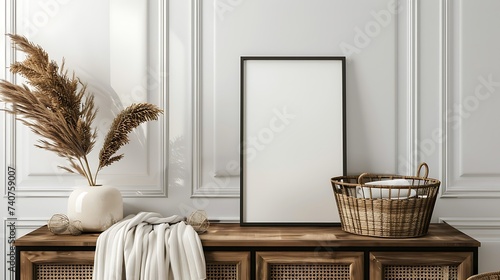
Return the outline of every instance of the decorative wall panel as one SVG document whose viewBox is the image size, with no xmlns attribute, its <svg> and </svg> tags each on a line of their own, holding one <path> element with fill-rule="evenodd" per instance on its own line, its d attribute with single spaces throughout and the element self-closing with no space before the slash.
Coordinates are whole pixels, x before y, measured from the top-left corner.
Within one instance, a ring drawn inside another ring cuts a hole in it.
<svg viewBox="0 0 500 280">
<path fill-rule="evenodd" d="M 347 55 L 347 77 L 348 163 L 348 172 L 353 173 L 366 171 L 395 173 L 400 169 L 413 170 L 416 124 L 417 66 L 416 45 L 417 1 L 402 2 L 392 1 L 331 2 L 295 2 L 291 4 L 285 1 L 208 1 L 192 0 L 193 52 L 193 69 L 192 82 L 194 107 L 194 152 L 193 197 L 235 197 L 239 195 L 239 117 L 239 57 L 246 55 L 275 55 L 300 56 Z M 384 65 L 384 71 L 371 71 L 380 65 Z M 374 106 L 382 100 L 387 103 L 380 107 Z M 364 149 L 374 144 L 380 149 Z M 259 14 L 259 20 L 255 21 L 255 14 Z M 323 120 L 313 125 L 322 125 Z M 276 23 L 277 16 L 281 20 Z"/>
<path fill-rule="evenodd" d="M 496 61 L 500 60 L 500 55 L 497 50 L 500 46 L 500 41 L 496 36 L 492 36 L 488 30 L 494 30 L 500 28 L 500 19 L 494 15 L 500 8 L 500 3 L 496 1 L 483 1 L 477 2 L 444 0 L 442 4 L 442 33 L 443 83 L 442 87 L 443 101 L 442 123 L 444 132 L 443 175 L 443 197 L 500 197 L 500 148 L 498 144 L 500 140 L 500 129 L 497 124 L 500 117 L 498 110 L 500 103 L 500 69 Z"/>
<path fill-rule="evenodd" d="M 108 129 L 115 115 L 124 108 L 134 103 L 145 102 L 153 103 L 164 109 L 167 109 L 167 84 L 166 80 L 168 45 L 167 35 L 166 3 L 163 1 L 138 4 L 133 1 L 123 1 L 109 0 L 106 4 L 99 1 L 55 1 L 47 3 L 18 0 L 11 0 L 8 4 L 6 33 L 17 33 L 42 46 L 48 53 L 51 59 L 62 65 L 62 59 L 65 58 L 65 67 L 71 76 L 72 72 L 88 85 L 88 91 L 94 94 L 99 111 L 94 124 L 98 131 L 98 139 L 93 152 L 89 155 L 91 167 L 96 167 L 98 153 Z M 130 143 L 119 150 L 126 155 L 123 160 L 103 169 L 100 173 L 98 183 L 116 185 L 124 195 L 136 197 L 155 196 L 165 197 L 167 193 L 166 170 L 168 155 L 168 110 L 159 120 L 142 125 L 130 134 Z M 52 153 L 33 147 L 39 138 L 21 124 L 7 120 L 6 147 L 6 165 L 16 167 L 17 173 L 17 196 L 66 196 L 73 187 L 87 184 L 83 177 L 65 173 L 58 166 L 67 164 L 65 160 Z M 7 65 L 23 57 L 10 47 L 6 53 Z M 22 83 L 21 77 L 6 76 L 11 82 Z M 93 25 L 84 24 L 89 18 L 93 18 Z M 100 5 L 105 5 L 106 9 L 94 8 Z"/>
</svg>

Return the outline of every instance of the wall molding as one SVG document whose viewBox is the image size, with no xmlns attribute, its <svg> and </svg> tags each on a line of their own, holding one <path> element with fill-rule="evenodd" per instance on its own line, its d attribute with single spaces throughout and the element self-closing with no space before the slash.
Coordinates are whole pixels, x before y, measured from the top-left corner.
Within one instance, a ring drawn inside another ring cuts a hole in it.
<svg viewBox="0 0 500 280">
<path fill-rule="evenodd" d="M 407 61 L 408 65 L 407 82 L 407 87 L 408 97 L 407 104 L 408 116 L 409 116 L 407 125 L 408 127 L 407 133 L 408 149 L 407 153 L 408 159 L 408 169 L 405 174 L 413 174 L 415 171 L 419 161 L 418 154 L 418 141 L 419 137 L 418 122 L 419 107 L 418 90 L 419 78 L 418 74 L 419 70 L 418 43 L 419 43 L 418 36 L 418 1 L 414 0 L 407 1 L 409 6 L 407 11 L 408 23 L 407 31 L 408 49 L 408 56 Z"/>
<path fill-rule="evenodd" d="M 6 150 L 5 145 L 7 136 L 5 132 L 3 137 L 0 136 L 0 170 L 5 170 L 7 169 L 6 165 L 6 161 L 7 157 L 5 154 Z M 4 40 L 3 44 L 0 44 L 0 53 L 2 54 L 3 60 L 0 60 L 0 79 L 6 79 L 6 69 L 5 60 L 7 44 Z M 1 127 L 6 127 L 5 111 L 5 104 L 2 102 L 0 102 L 0 121 Z M 5 25 L 8 19 L 7 18 L 4 20 L 4 24 L 0 24 L 0 34 L 6 34 Z M 6 182 L 5 174 L 4 171 L 0 171 L 0 182 Z M 5 5 L 0 5 L 0 14 L 6 15 Z"/>
<path fill-rule="evenodd" d="M 500 218 L 478 217 L 479 218 L 461 217 L 439 217 L 439 222 L 445 222 L 455 227 L 466 228 L 481 229 L 500 230 Z M 500 235 L 499 238 L 500 240 Z"/>
<path fill-rule="evenodd" d="M 2 116 L 1 120 L 4 125 L 4 137 L 2 141 L 2 145 L 0 148 L 3 149 L 2 170 L 1 172 L 4 183 L 7 175 L 5 170 L 9 167 L 15 166 L 15 143 L 14 139 L 15 131 L 15 118 L 11 115 L 2 110 L 0 113 Z M 5 19 L 4 34 L 15 31 L 16 30 L 15 19 L 15 14 L 16 0 L 10 0 L 5 3 L 3 14 L 5 14 Z M 1 50 L 3 50 L 2 54 L 4 58 L 2 71 L 5 71 L 2 79 L 15 81 L 15 76 L 10 71 L 6 71 L 10 61 L 14 61 L 15 57 L 15 53 L 13 52 L 9 41 L 5 40 Z M 3 189 L 3 197 L 7 197 L 7 184 L 4 184 Z M 0 105 L 0 109 L 4 109 L 8 108 L 8 105 L 2 102 Z"/>
<path fill-rule="evenodd" d="M 4 230 L 5 234 L 7 234 L 7 230 L 5 227 L 9 222 L 15 221 L 17 230 L 30 231 L 37 229 L 42 226 L 46 225 L 50 217 L 38 217 L 36 218 L 17 218 L 14 220 L 6 218 L 3 219 L 4 226 Z M 21 237 L 18 234 L 17 238 Z"/>
<path fill-rule="evenodd" d="M 458 173 L 462 172 L 459 168 L 460 162 L 454 149 L 456 144 L 459 140 L 454 137 L 458 128 L 452 126 L 449 122 L 448 116 L 454 113 L 452 107 L 455 100 L 453 94 L 459 91 L 454 75 L 453 71 L 459 63 L 454 55 L 454 53 L 458 47 L 454 42 L 454 38 L 458 32 L 453 32 L 453 28 L 456 28 L 457 15 L 455 5 L 460 5 L 458 1 L 442 0 L 440 2 L 441 15 L 440 24 L 440 46 L 441 50 L 440 69 L 441 112 L 440 129 L 443 133 L 440 157 L 441 163 L 442 189 L 442 198 L 483 198 L 500 197 L 500 188 L 496 187 L 498 184 L 498 174 Z"/>
<path fill-rule="evenodd" d="M 441 107 L 440 129 L 444 134 L 445 139 L 447 139 L 448 124 L 446 118 L 448 114 L 448 101 L 449 81 L 448 83 L 449 67 L 448 47 L 449 39 L 448 29 L 449 11 L 449 4 L 448 0 L 441 0 L 440 5 L 441 14 L 440 21 L 440 36 L 441 50 L 440 70 Z M 447 188 L 448 184 L 447 179 L 448 172 L 447 169 L 448 165 L 447 158 L 448 144 L 447 140 L 443 141 L 442 140 L 440 158 L 441 156 L 441 193 L 445 196 L 447 192 Z"/>
<path fill-rule="evenodd" d="M 465 232 L 470 235 L 474 238 L 479 239 L 484 242 L 500 242 L 500 218 L 480 217 L 475 218 L 465 217 L 440 217 L 438 222 L 444 222 L 460 230 Z"/>
<path fill-rule="evenodd" d="M 167 197 L 168 179 L 167 167 L 169 158 L 168 141 L 168 125 L 169 121 L 168 114 L 163 114 L 159 119 L 158 130 L 153 131 L 158 140 L 153 141 L 154 147 L 147 147 L 148 155 L 158 155 L 158 161 L 147 164 L 147 171 L 142 174 L 130 176 L 128 180 L 123 178 L 125 174 L 101 175 L 102 180 L 111 182 L 121 190 L 123 197 Z M 17 167 L 17 197 L 67 197 L 76 185 L 76 176 L 55 173 L 47 174 L 31 174 L 16 162 L 17 153 L 16 149 L 22 139 L 15 136 L 19 133 L 15 118 L 6 113 L 5 120 L 5 142 L 2 148 L 5 154 L 5 166 Z M 157 80 L 159 108 L 166 109 L 168 104 L 168 83 L 167 78 L 169 49 L 168 44 L 168 8 L 169 4 L 168 0 L 159 1 L 159 22 L 158 33 L 160 37 L 158 41 L 158 69 L 153 69 L 158 72 L 158 77 L 153 77 Z M 17 18 L 18 14 L 16 0 L 8 0 L 5 6 L 5 33 L 18 33 Z M 16 60 L 16 51 L 10 47 L 10 40 L 5 41 L 5 66 L 9 65 Z M 12 82 L 16 82 L 15 76 L 6 71 L 5 78 Z M 155 170 L 150 169 L 153 165 Z M 148 71 L 147 75 L 152 75 Z"/>
<path fill-rule="evenodd" d="M 201 122 L 201 71 L 201 3 L 197 0 L 191 0 L 191 58 L 192 64 L 191 73 L 192 103 L 192 196 L 199 195 L 200 192 L 202 164 L 201 159 L 201 145 L 202 141 Z"/>
<path fill-rule="evenodd" d="M 192 193 L 191 197 L 239 197 L 240 190 L 239 185 L 235 186 L 234 181 L 238 180 L 239 176 L 230 175 L 228 176 L 214 173 L 210 173 L 210 181 L 204 183 L 202 171 L 203 173 L 202 156 L 203 152 L 202 145 L 203 141 L 202 124 L 202 106 L 203 70 L 203 29 L 202 25 L 203 11 L 203 5 L 201 0 L 191 0 L 191 62 L 192 66 L 191 71 L 192 105 L 192 173 Z"/>
<path fill-rule="evenodd" d="M 398 14 L 398 52 L 397 50 L 398 61 L 397 92 L 401 93 L 396 95 L 397 101 L 397 119 L 396 132 L 398 145 L 396 154 L 397 174 L 404 174 L 413 175 L 419 163 L 418 155 L 419 121 L 419 74 L 419 58 L 418 54 L 419 40 L 418 26 L 419 10 L 418 1 L 411 0 L 400 3 L 402 9 Z"/>
</svg>

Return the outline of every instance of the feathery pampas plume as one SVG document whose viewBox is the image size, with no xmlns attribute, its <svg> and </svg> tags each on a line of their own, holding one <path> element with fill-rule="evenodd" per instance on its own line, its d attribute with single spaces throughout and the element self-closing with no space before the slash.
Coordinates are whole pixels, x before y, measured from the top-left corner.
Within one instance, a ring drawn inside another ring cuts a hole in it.
<svg viewBox="0 0 500 280">
<path fill-rule="evenodd" d="M 36 146 L 43 149 L 54 152 L 59 156 L 68 159 L 69 166 L 59 166 L 70 173 L 78 173 L 86 178 L 90 186 L 97 186 L 97 174 L 103 168 L 123 158 L 123 154 L 113 156 L 121 147 L 129 142 L 128 134 L 135 128 L 145 122 L 158 119 L 163 111 L 154 105 L 147 103 L 133 104 L 117 115 L 108 132 L 104 144 L 99 153 L 99 165 L 94 175 L 91 169 L 87 157 L 95 145 L 97 134 L 96 129 L 92 127 L 97 111 L 94 104 L 94 96 L 88 93 L 86 86 L 73 73 L 70 77 L 64 67 L 64 59 L 60 68 L 55 61 L 50 61 L 47 53 L 39 46 L 18 35 L 9 35 L 16 48 L 26 54 L 26 58 L 22 61 L 12 63 L 10 69 L 12 73 L 22 75 L 27 81 L 27 85 L 17 85 L 4 80 L 0 80 L 0 101 L 13 104 L 12 109 L 5 109 L 9 113 L 15 114 L 18 120 L 28 127 L 41 138 Z"/>
</svg>

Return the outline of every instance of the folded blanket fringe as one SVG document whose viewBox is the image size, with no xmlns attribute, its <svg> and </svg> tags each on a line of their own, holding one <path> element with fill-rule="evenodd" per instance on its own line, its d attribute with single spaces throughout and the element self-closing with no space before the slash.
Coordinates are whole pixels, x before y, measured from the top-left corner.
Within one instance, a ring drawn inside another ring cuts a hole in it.
<svg viewBox="0 0 500 280">
<path fill-rule="evenodd" d="M 191 226 L 186 224 L 183 217 L 175 215 L 163 218 L 159 213 L 142 212 L 136 215 L 131 215 L 107 229 L 98 237 L 95 254 L 93 276 L 93 280 L 151 280 L 174 279 L 178 280 L 191 279 L 206 279 L 206 266 L 201 242 L 197 233 Z"/>
</svg>

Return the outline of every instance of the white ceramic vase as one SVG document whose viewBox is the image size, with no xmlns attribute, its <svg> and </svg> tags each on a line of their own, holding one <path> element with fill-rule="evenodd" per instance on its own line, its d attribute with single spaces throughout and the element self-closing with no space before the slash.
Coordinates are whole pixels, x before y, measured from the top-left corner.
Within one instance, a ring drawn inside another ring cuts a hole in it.
<svg viewBox="0 0 500 280">
<path fill-rule="evenodd" d="M 83 232 L 101 232 L 109 228 L 109 227 L 123 218 L 123 201 L 120 191 L 114 187 L 110 186 L 86 186 L 76 188 L 70 195 L 68 199 L 67 214 L 70 221 L 80 221 L 82 226 Z"/>
</svg>

